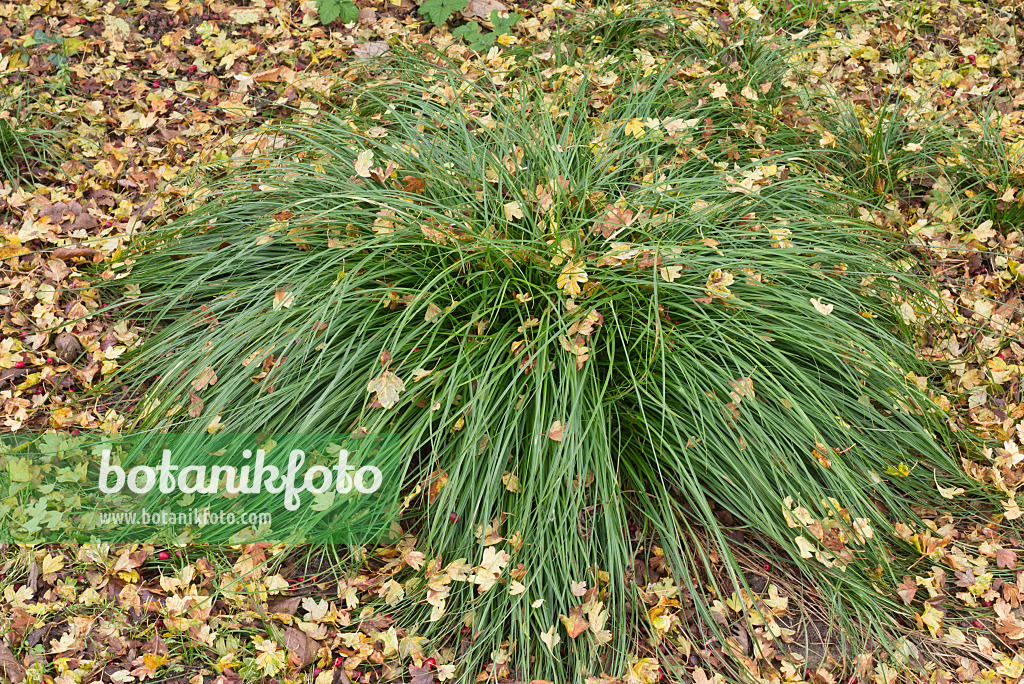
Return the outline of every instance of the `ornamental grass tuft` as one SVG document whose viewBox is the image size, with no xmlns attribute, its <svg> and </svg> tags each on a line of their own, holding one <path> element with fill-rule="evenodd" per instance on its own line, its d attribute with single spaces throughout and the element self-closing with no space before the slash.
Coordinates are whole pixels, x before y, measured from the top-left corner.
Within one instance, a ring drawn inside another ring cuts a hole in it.
<svg viewBox="0 0 1024 684">
<path fill-rule="evenodd" d="M 557 75 L 523 67 L 499 92 L 487 77 L 468 77 L 436 60 L 395 56 L 343 111 L 273 125 L 252 160 L 233 160 L 201 185 L 202 202 L 168 225 L 141 235 L 118 284 L 132 287 L 131 315 L 157 332 L 133 355 L 120 381 L 146 389 L 137 429 L 205 430 L 212 424 L 236 433 L 383 431 L 399 435 L 408 460 L 405 487 L 419 486 L 405 523 L 443 586 L 428 605 L 413 583 L 387 613 L 437 644 L 466 644 L 455 666 L 464 682 L 486 668 L 493 677 L 574 681 L 603 672 L 622 674 L 665 630 L 685 631 L 695 645 L 723 632 L 720 604 L 748 583 L 737 558 L 751 552 L 774 555 L 776 567 L 813 583 L 852 647 L 893 646 L 915 615 L 896 595 L 896 586 L 919 555 L 897 532 L 934 505 L 970 521 L 991 497 L 960 472 L 959 457 L 970 441 L 953 433 L 939 394 L 913 380 L 930 372 L 915 356 L 912 324 L 942 312 L 942 303 L 913 272 L 900 239 L 858 216 L 869 195 L 843 179 L 840 154 L 781 115 L 780 67 L 768 52 L 749 62 L 760 68 L 707 76 L 682 57 L 671 70 Z M 638 546 L 660 548 L 669 576 L 656 612 L 632 579 Z M 610 73 L 621 81 L 602 103 L 589 83 Z M 966 489 L 964 497 L 942 501 L 936 486 Z M 212 367 L 216 383 L 193 384 Z"/>
</svg>

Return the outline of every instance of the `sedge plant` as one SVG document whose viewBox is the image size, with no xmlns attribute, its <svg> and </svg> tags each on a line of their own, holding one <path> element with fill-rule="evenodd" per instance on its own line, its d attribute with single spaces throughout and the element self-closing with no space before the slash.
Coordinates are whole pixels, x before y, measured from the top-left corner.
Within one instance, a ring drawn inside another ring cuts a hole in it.
<svg viewBox="0 0 1024 684">
<path fill-rule="evenodd" d="M 715 605 L 747 584 L 716 508 L 723 508 L 815 585 L 855 646 L 894 644 L 916 610 L 899 602 L 894 587 L 919 555 L 893 531 L 897 523 L 913 527 L 931 505 L 970 521 L 992 497 L 960 473 L 958 446 L 935 397 L 906 376 L 926 372 L 914 353 L 906 306 L 924 316 L 936 306 L 926 287 L 902 266 L 900 240 L 857 218 L 855 195 L 813 159 L 818 137 L 787 126 L 774 115 L 781 90 L 761 89 L 759 99 L 716 96 L 779 80 L 777 73 L 681 74 L 679 65 L 620 75 L 621 85 L 609 101 L 590 97 L 591 80 L 581 66 L 562 71 L 558 79 L 527 68 L 499 95 L 485 77 L 465 75 L 440 61 L 406 55 L 382 66 L 379 80 L 358 90 L 348 110 L 273 125 L 259 156 L 206 177 L 201 201 L 182 217 L 140 236 L 113 283 L 132 292 L 124 312 L 154 332 L 132 355 L 118 381 L 144 389 L 135 429 L 391 433 L 402 442 L 407 480 L 412 515 L 405 523 L 427 563 L 388 610 L 403 627 L 434 640 L 439 663 L 454 665 L 462 682 L 484 672 L 494 679 L 574 681 L 603 672 L 620 676 L 657 639 L 721 631 Z M 651 530 L 672 573 L 660 586 L 694 617 L 686 624 L 666 602 L 656 616 L 642 600 L 652 595 L 627 582 L 638 542 L 631 525 Z M 974 504 L 940 500 L 936 485 L 963 488 Z"/>
</svg>

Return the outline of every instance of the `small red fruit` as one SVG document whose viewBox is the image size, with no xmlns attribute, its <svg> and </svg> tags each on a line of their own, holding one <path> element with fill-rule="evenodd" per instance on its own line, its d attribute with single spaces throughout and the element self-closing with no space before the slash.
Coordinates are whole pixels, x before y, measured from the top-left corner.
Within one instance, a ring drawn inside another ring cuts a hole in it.
<svg viewBox="0 0 1024 684">
<path fill-rule="evenodd" d="M 972 620 L 972 624 L 975 628 L 979 629 L 983 629 L 984 627 L 982 623 L 977 619 Z"/>
<path fill-rule="evenodd" d="M 772 567 L 770 563 L 764 563 L 762 567 L 762 570 L 767 573 L 771 571 Z"/>
<path fill-rule="evenodd" d="M 162 551 L 158 553 L 158 559 L 163 560 L 167 560 L 170 558 L 170 554 L 166 551 Z"/>
<path fill-rule="evenodd" d="M 17 361 L 19 362 L 15 362 L 13 367 L 17 369 L 20 369 L 25 368 L 25 364 L 26 365 L 24 361 Z"/>
<path fill-rule="evenodd" d="M 70 432 L 71 435 L 76 435 L 80 434 L 80 430 L 76 429 L 72 429 Z"/>
<path fill-rule="evenodd" d="M 424 667 L 432 668 L 436 666 L 436 662 L 435 658 L 432 657 L 427 659 L 424 662 Z"/>
<path fill-rule="evenodd" d="M 55 363 L 55 359 L 51 357 L 50 357 L 46 359 L 46 364 L 49 365 L 54 365 Z"/>
<path fill-rule="evenodd" d="M 459 520 L 459 516 L 456 513 L 452 512 L 449 516 L 449 520 L 451 523 L 455 523 Z"/>
<path fill-rule="evenodd" d="M 343 661 L 341 657 L 336 657 L 333 664 L 334 668 L 341 668 Z"/>
</svg>

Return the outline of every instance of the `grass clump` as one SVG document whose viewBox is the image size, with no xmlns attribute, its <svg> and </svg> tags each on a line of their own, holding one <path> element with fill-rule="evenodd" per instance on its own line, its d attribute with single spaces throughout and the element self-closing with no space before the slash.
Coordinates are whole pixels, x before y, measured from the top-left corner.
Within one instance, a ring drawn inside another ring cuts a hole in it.
<svg viewBox="0 0 1024 684">
<path fill-rule="evenodd" d="M 35 111 L 35 101 L 43 95 L 40 88 L 27 88 L 21 85 L 8 87 L 0 92 L 0 182 L 16 183 L 35 180 L 42 172 L 53 168 L 58 134 L 52 127 L 52 121 Z"/>
<path fill-rule="evenodd" d="M 907 331 L 907 307 L 923 317 L 934 305 L 925 289 L 894 263 L 905 256 L 888 234 L 855 218 L 856 196 L 813 160 L 818 138 L 780 124 L 771 114 L 778 90 L 739 100 L 723 95 L 777 80 L 778 73 L 707 75 L 675 66 L 636 77 L 605 110 L 593 109 L 586 72 L 554 81 L 525 75 L 503 96 L 438 62 L 403 56 L 388 78 L 362 90 L 348 113 L 276 125 L 265 154 L 205 184 L 203 205 L 139 242 L 120 281 L 139 295 L 131 314 L 159 331 L 134 355 L 121 381 L 147 387 L 144 415 L 134 427 L 205 430 L 213 423 L 236 433 L 385 431 L 399 436 L 408 455 L 409 482 L 423 487 L 408 525 L 426 554 L 433 605 L 404 600 L 390 609 L 402 624 L 443 644 L 457 643 L 464 625 L 473 634 L 455 665 L 464 680 L 485 669 L 491 676 L 564 681 L 626 670 L 665 629 L 722 635 L 714 607 L 746 584 L 735 557 L 742 544 L 768 544 L 788 566 L 810 578 L 858 648 L 872 640 L 889 647 L 914 611 L 895 600 L 894 587 L 918 555 L 894 531 L 940 500 L 934 484 L 962 487 L 979 502 L 991 497 L 961 474 L 945 417 L 932 396 L 905 377 L 920 368 Z M 658 615 L 649 613 L 637 588 L 626 583 L 638 545 L 653 537 L 671 571 Z M 718 509 L 741 521 L 745 542 L 726 536 Z M 209 367 L 218 379 L 193 389 Z M 961 505 L 963 520 L 979 514 Z"/>
</svg>

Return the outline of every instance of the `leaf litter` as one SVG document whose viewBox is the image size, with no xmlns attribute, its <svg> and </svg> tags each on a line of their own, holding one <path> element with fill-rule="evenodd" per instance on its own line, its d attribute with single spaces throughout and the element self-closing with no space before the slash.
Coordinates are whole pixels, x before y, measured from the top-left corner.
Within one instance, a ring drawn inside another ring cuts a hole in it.
<svg viewBox="0 0 1024 684">
<path fill-rule="evenodd" d="M 21 177 L 0 184 L 0 305 L 4 306 L 0 358 L 3 430 L 119 431 L 136 398 L 79 399 L 119 367 L 119 357 L 147 333 L 103 307 L 89 279 L 110 278 L 128 243 L 163 216 L 180 212 L 194 174 L 206 161 L 242 156 L 272 142 L 256 133 L 261 121 L 284 114 L 283 105 L 309 114 L 329 105 L 337 82 L 359 77 L 353 62 L 383 58 L 391 41 L 433 44 L 472 69 L 502 66 L 503 50 L 520 43 L 544 51 L 571 7 L 565 3 L 517 3 L 521 19 L 484 44 L 477 21 L 497 25 L 502 2 L 359 2 L 356 22 L 322 25 L 323 10 L 310 0 L 229 5 L 225 2 L 43 3 L 0 4 L 0 118 L 59 133 L 46 162 L 14 155 Z M 485 549 L 479 562 L 425 557 L 408 529 L 390 546 L 371 550 L 354 576 L 338 577 L 328 567 L 258 543 L 224 551 L 151 547 L 5 548 L 2 563 L 0 673 L 14 682 L 245 681 L 252 678 L 315 682 L 404 680 L 420 683 L 454 680 L 458 659 L 474 635 L 465 628 L 458 644 L 429 644 L 388 612 L 424 583 L 431 617 L 453 609 L 444 599 L 452 582 L 472 583 L 481 594 L 501 582 L 529 582 L 528 573 L 515 567 L 516 540 L 502 539 L 496 520 L 480 530 Z M 966 474 L 1006 496 L 992 522 L 1022 517 L 1017 494 L 1024 482 L 1021 317 L 1024 104 L 1017 15 L 1011 7 L 944 2 L 915 9 L 884 2 L 834 23 L 811 16 L 786 37 L 806 42 L 792 60 L 855 106 L 868 157 L 879 112 L 890 106 L 909 124 L 899 135 L 906 155 L 923 153 L 929 141 L 914 139 L 914 126 L 942 117 L 976 138 L 953 139 L 934 162 L 958 170 L 941 180 L 898 176 L 882 155 L 866 172 L 889 210 L 862 217 L 906 234 L 930 260 L 956 326 L 921 331 L 923 357 L 963 359 L 946 378 L 907 377 L 922 387 L 936 381 L 953 398 L 952 418 L 992 439 L 983 462 L 963 461 Z M 701 631 L 683 578 L 673 578 L 656 543 L 638 538 L 632 578 L 648 609 L 649 636 L 640 638 L 623 681 L 601 674 L 587 682 L 657 682 L 679 664 L 694 682 L 722 681 L 721 664 L 731 659 L 760 681 L 890 683 L 907 676 L 947 682 L 1017 681 L 1024 675 L 1021 540 L 989 526 L 964 527 L 942 511 L 920 511 L 919 527 L 897 526 L 900 537 L 921 556 L 915 573 L 887 586 L 894 599 L 919 611 L 896 658 L 843 653 L 827 642 L 816 653 L 779 647 L 804 641 L 817 606 L 813 590 L 769 556 L 745 555 L 750 591 L 715 598 L 715 619 L 733 635 L 723 640 Z M 872 531 L 857 521 L 843 525 L 843 507 L 794 501 L 786 512 L 808 557 L 838 568 Z M 601 585 L 613 580 L 597 569 L 570 589 L 581 601 L 538 635 L 551 653 L 590 632 L 598 647 L 607 641 Z M 672 12 L 707 37 L 743 16 L 765 13 L 752 4 L 700 2 Z M 406 383 L 387 367 L 366 386 L 384 410 L 395 404 Z M 698 135 L 703 122 L 628 122 L 624 130 L 639 139 L 660 128 L 670 135 Z M 726 83 L 711 82 L 707 97 L 741 106 L 773 86 L 755 83 L 732 91 Z M 567 251 L 558 284 L 571 298 L 591 279 L 583 262 Z M 704 300 L 727 304 L 740 274 L 719 270 L 708 273 Z M 609 240 L 640 217 L 631 208 L 611 206 L 595 229 Z M 422 17 L 441 25 L 453 15 L 477 26 L 464 37 L 487 54 L 471 51 L 442 26 L 421 32 Z M 756 399 L 757 373 L 731 382 L 732 410 Z M 559 342 L 586 364 L 586 332 L 578 328 Z M 769 174 L 734 179 L 731 192 L 759 192 Z M 970 143 L 979 137 L 1005 155 L 1003 168 Z M 499 653 L 485 677 L 514 682 Z M 562 189 L 554 182 L 537 190 L 538 213 Z M 367 149 L 355 162 L 358 177 L 373 175 L 373 153 Z M 12 481 L 39 476 L 4 455 Z M 612 76 L 594 91 L 595 108 L 611 101 Z M 658 262 L 662 280 L 673 283 L 685 265 Z M 815 444 L 814 457 L 826 468 L 838 445 Z M 844 304 L 809 298 L 821 316 L 834 315 Z M 217 381 L 213 367 L 202 371 L 193 389 L 199 393 Z M 778 114 L 797 123 L 803 114 L 795 97 Z M 935 482 L 941 497 L 959 503 L 966 492 Z M 603 257 L 609 264 L 633 259 L 626 246 Z M 661 57 L 638 49 L 633 55 L 641 69 Z M 435 498 L 446 473 L 421 484 Z M 771 236 L 781 250 L 793 245 L 777 226 Z M 561 441 L 564 425 L 555 420 L 545 436 Z M 523 206 L 511 202 L 505 220 L 522 219 Z M 289 307 L 291 294 L 283 288 L 272 306 Z M 822 129 L 821 146 L 837 145 L 833 131 Z M 893 181 L 915 184 L 917 192 L 901 194 Z M 913 309 L 903 312 L 908 325 L 926 317 Z M 904 99 L 893 104 L 890 87 L 898 81 Z M 889 476 L 905 476 L 914 465 L 899 464 Z M 458 237 L 426 227 L 440 241 Z M 431 303 L 427 321 L 444 313 Z M 921 653 L 939 655 L 928 669 Z"/>
</svg>

